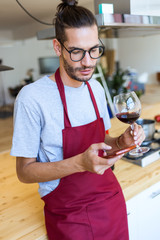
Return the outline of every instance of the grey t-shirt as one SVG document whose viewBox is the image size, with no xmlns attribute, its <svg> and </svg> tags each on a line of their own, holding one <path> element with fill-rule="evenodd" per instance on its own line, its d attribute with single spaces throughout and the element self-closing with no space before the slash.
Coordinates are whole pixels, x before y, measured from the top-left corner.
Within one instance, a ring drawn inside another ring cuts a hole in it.
<svg viewBox="0 0 160 240">
<path fill-rule="evenodd" d="M 61 101 L 57 86 L 55 82 L 51 80 L 46 76 L 45 76 L 35 82 L 24 87 L 23 88 L 18 95 L 15 102 L 14 117 L 14 131 L 12 144 L 11 155 L 16 156 L 30 158 L 37 158 L 37 161 L 42 162 L 55 162 L 63 159 L 62 136 L 62 129 L 64 129 L 64 118 L 62 101 Z M 91 100 L 87 85 L 84 82 L 80 87 L 76 88 L 65 86 L 65 92 L 68 111 L 69 118 L 72 126 L 77 126 L 84 125 L 96 120 L 96 116 L 93 104 Z M 91 79 L 89 82 L 95 97 L 101 117 L 103 118 L 106 130 L 110 128 L 110 123 L 104 91 L 98 81 Z M 58 186 L 60 179 L 39 183 L 39 192 L 41 197 L 42 197 L 52 191 Z"/>
</svg>

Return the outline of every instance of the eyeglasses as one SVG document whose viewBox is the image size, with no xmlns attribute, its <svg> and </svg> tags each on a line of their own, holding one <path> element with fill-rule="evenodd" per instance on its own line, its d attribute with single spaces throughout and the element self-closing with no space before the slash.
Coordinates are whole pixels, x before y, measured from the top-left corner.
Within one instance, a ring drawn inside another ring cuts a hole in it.
<svg viewBox="0 0 160 240">
<path fill-rule="evenodd" d="M 92 59 L 97 59 L 101 57 L 103 55 L 105 47 L 104 46 L 101 40 L 99 38 L 99 42 L 100 41 L 102 45 L 99 46 L 95 46 L 88 50 L 86 50 L 79 48 L 75 48 L 71 50 L 69 50 L 64 46 L 60 40 L 59 41 L 60 43 L 70 55 L 70 59 L 75 62 L 81 61 L 85 56 L 85 55 L 87 51 Z"/>
</svg>

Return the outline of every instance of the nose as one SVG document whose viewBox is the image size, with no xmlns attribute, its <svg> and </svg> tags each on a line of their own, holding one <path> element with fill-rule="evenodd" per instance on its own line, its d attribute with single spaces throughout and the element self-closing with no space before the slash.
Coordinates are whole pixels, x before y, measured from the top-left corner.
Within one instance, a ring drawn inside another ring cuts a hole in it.
<svg viewBox="0 0 160 240">
<path fill-rule="evenodd" d="M 81 61 L 82 65 L 85 66 L 90 66 L 92 61 L 91 56 L 90 58 L 89 52 L 86 52 L 84 57 Z"/>
</svg>

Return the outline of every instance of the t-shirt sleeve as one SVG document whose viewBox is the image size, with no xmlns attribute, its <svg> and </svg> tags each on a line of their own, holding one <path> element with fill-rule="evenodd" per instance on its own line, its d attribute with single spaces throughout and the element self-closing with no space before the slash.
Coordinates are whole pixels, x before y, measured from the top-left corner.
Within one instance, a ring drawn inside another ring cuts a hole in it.
<svg viewBox="0 0 160 240">
<path fill-rule="evenodd" d="M 15 156 L 24 157 L 30 158 L 37 157 L 40 141 L 40 132 L 41 130 L 40 117 L 38 114 L 31 105 L 30 107 L 24 104 L 24 103 L 20 101 L 16 101 L 15 103 L 14 112 L 14 129 L 12 142 L 11 155 Z"/>
</svg>

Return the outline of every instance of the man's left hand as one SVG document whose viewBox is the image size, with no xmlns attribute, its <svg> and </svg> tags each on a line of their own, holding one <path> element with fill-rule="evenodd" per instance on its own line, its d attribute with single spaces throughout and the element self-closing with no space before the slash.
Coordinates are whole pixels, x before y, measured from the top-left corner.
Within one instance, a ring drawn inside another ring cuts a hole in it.
<svg viewBox="0 0 160 240">
<path fill-rule="evenodd" d="M 124 144 L 121 144 L 122 146 L 127 147 L 133 145 L 138 145 L 140 146 L 144 140 L 145 138 L 145 134 L 143 128 L 139 125 L 135 123 L 134 122 L 134 126 L 133 130 L 131 126 L 127 128 L 123 134 L 121 136 L 119 140 L 121 141 L 119 142 Z"/>
</svg>

